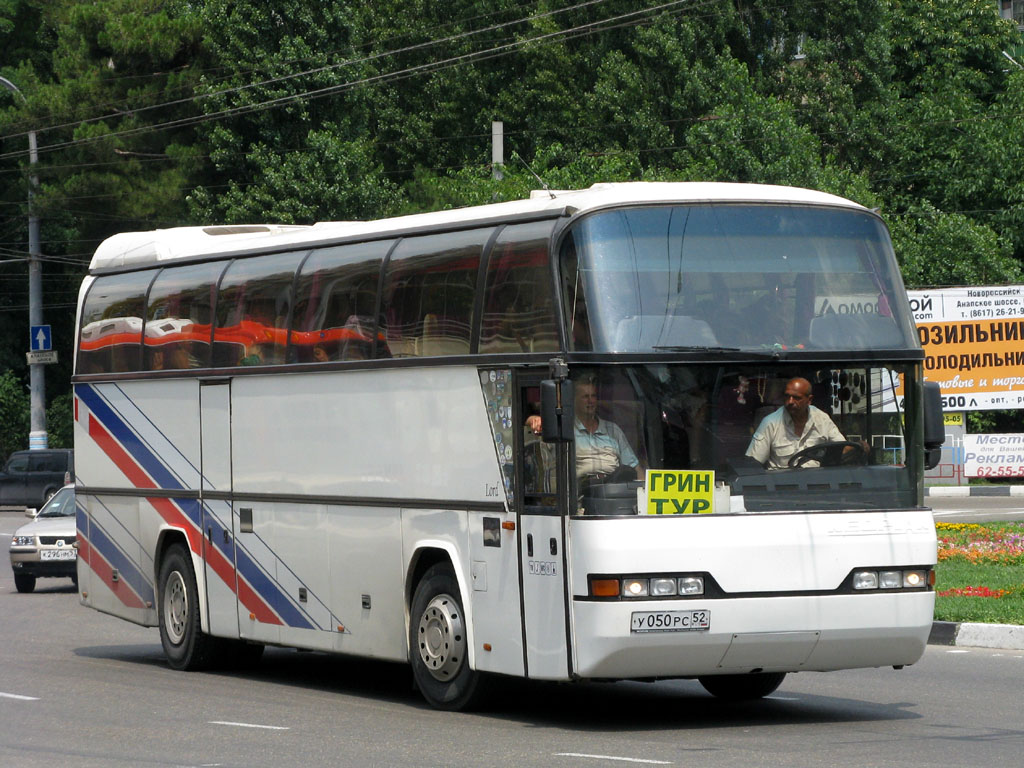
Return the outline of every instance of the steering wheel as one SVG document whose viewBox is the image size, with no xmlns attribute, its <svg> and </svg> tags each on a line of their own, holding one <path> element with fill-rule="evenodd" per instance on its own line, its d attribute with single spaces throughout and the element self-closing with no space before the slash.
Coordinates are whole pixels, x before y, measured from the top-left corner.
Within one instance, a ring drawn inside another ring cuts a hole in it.
<svg viewBox="0 0 1024 768">
<path fill-rule="evenodd" d="M 850 441 L 828 441 L 808 447 L 792 455 L 787 463 L 789 467 L 798 468 L 810 461 L 817 461 L 823 466 L 853 465 L 866 464 L 868 459 L 868 452 L 861 443 Z M 853 449 L 848 451 L 847 447 Z"/>
</svg>

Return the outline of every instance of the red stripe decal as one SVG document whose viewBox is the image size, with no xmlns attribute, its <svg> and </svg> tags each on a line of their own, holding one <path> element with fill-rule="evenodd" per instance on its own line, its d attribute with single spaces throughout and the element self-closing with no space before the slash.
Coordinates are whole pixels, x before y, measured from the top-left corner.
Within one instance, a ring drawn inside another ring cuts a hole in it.
<svg viewBox="0 0 1024 768">
<path fill-rule="evenodd" d="M 234 566 L 219 551 L 212 547 L 207 550 L 207 563 L 232 591 L 236 593 L 243 606 L 256 616 L 260 622 L 279 625 L 283 623 L 264 600 L 241 579 L 236 580 Z M 157 487 L 153 481 L 90 412 L 88 422 L 88 431 L 90 436 L 132 483 L 137 488 L 145 489 Z M 184 529 L 192 552 L 202 556 L 202 533 L 178 508 L 170 498 L 146 497 L 167 524 Z"/>
<path fill-rule="evenodd" d="M 280 619 L 258 596 L 244 579 L 238 578 L 238 594 L 240 600 L 247 609 L 255 616 L 257 621 L 267 624 L 282 625 L 283 623 Z"/>
<path fill-rule="evenodd" d="M 147 607 L 135 592 L 130 588 L 126 582 L 113 580 L 112 568 L 102 556 L 97 553 L 96 558 L 92 557 L 93 551 L 89 543 L 79 540 L 79 557 L 83 557 L 83 543 L 86 551 L 85 558 L 92 570 L 117 597 L 122 603 L 131 608 L 142 609 Z"/>
</svg>

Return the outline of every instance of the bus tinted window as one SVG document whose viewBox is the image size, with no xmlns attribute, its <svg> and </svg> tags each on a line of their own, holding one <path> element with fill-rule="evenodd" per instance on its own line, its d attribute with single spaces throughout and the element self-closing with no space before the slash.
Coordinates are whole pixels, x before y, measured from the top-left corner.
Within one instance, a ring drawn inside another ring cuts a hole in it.
<svg viewBox="0 0 1024 768">
<path fill-rule="evenodd" d="M 480 353 L 519 352 L 552 352 L 559 348 L 547 244 L 554 222 L 546 221 L 509 226 L 503 229 L 495 241 L 488 263 L 479 349 Z"/>
<path fill-rule="evenodd" d="M 568 303 L 579 307 L 586 296 L 587 333 L 574 329 L 575 339 L 584 336 L 595 351 L 634 352 L 696 347 L 734 347 L 744 349 L 907 349 L 915 346 L 912 323 L 902 309 L 902 281 L 894 268 L 889 238 L 882 223 L 866 212 L 768 204 L 762 205 L 667 206 L 629 209 L 593 215 L 577 224 L 563 251 L 562 268 Z M 835 306 L 855 302 L 873 310 L 861 316 L 837 315 Z"/>
<path fill-rule="evenodd" d="M 147 308 L 145 334 L 145 363 L 148 370 L 156 370 L 210 367 L 210 341 L 212 313 L 217 281 L 224 267 L 224 263 L 216 262 L 163 269 L 155 280 L 151 289 Z"/>
<path fill-rule="evenodd" d="M 472 314 L 480 257 L 491 230 L 483 229 L 411 238 L 402 241 L 392 255 L 385 278 L 382 311 L 387 325 L 385 331 L 390 352 L 396 357 L 469 354 Z"/>
<path fill-rule="evenodd" d="M 217 303 L 217 322 L 214 332 L 213 367 L 276 364 L 284 363 L 294 274 L 307 251 L 284 254 L 278 254 L 235 260 L 228 267 L 220 284 Z"/>
<path fill-rule="evenodd" d="M 136 371 L 140 369 L 140 346 L 146 290 L 153 277 L 153 271 L 99 277 L 89 290 L 82 314 L 77 372 L 82 374 Z"/>
<path fill-rule="evenodd" d="M 382 260 L 394 241 L 373 242 L 318 249 L 303 264 L 297 285 L 295 311 L 291 338 L 292 362 L 320 362 L 368 359 L 372 354 L 378 284 Z M 387 356 L 385 345 L 381 344 L 378 355 Z"/>
</svg>

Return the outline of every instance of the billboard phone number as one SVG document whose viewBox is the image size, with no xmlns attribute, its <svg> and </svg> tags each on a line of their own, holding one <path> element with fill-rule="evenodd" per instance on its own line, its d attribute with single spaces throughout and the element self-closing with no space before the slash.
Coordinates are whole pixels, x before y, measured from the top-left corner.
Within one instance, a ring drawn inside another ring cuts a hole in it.
<svg viewBox="0 0 1024 768">
<path fill-rule="evenodd" d="M 979 466 L 974 473 L 970 473 L 970 476 L 983 477 L 1024 477 L 1024 466 L 1000 466 L 996 467 L 984 466 Z"/>
</svg>

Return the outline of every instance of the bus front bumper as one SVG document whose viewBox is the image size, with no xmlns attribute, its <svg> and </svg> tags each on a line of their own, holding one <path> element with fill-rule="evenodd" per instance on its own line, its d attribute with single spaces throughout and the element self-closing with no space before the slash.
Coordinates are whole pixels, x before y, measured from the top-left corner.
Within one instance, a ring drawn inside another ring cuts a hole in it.
<svg viewBox="0 0 1024 768">
<path fill-rule="evenodd" d="M 591 679 L 621 679 L 687 677 L 715 674 L 741 674 L 756 671 L 774 672 L 819 671 L 914 664 L 924 653 L 933 618 L 935 592 L 920 592 L 711 600 L 600 602 L 574 599 L 574 637 L 586 639 L 575 647 L 576 675 Z M 708 628 L 632 631 L 637 615 L 674 612 L 708 611 Z"/>
</svg>

